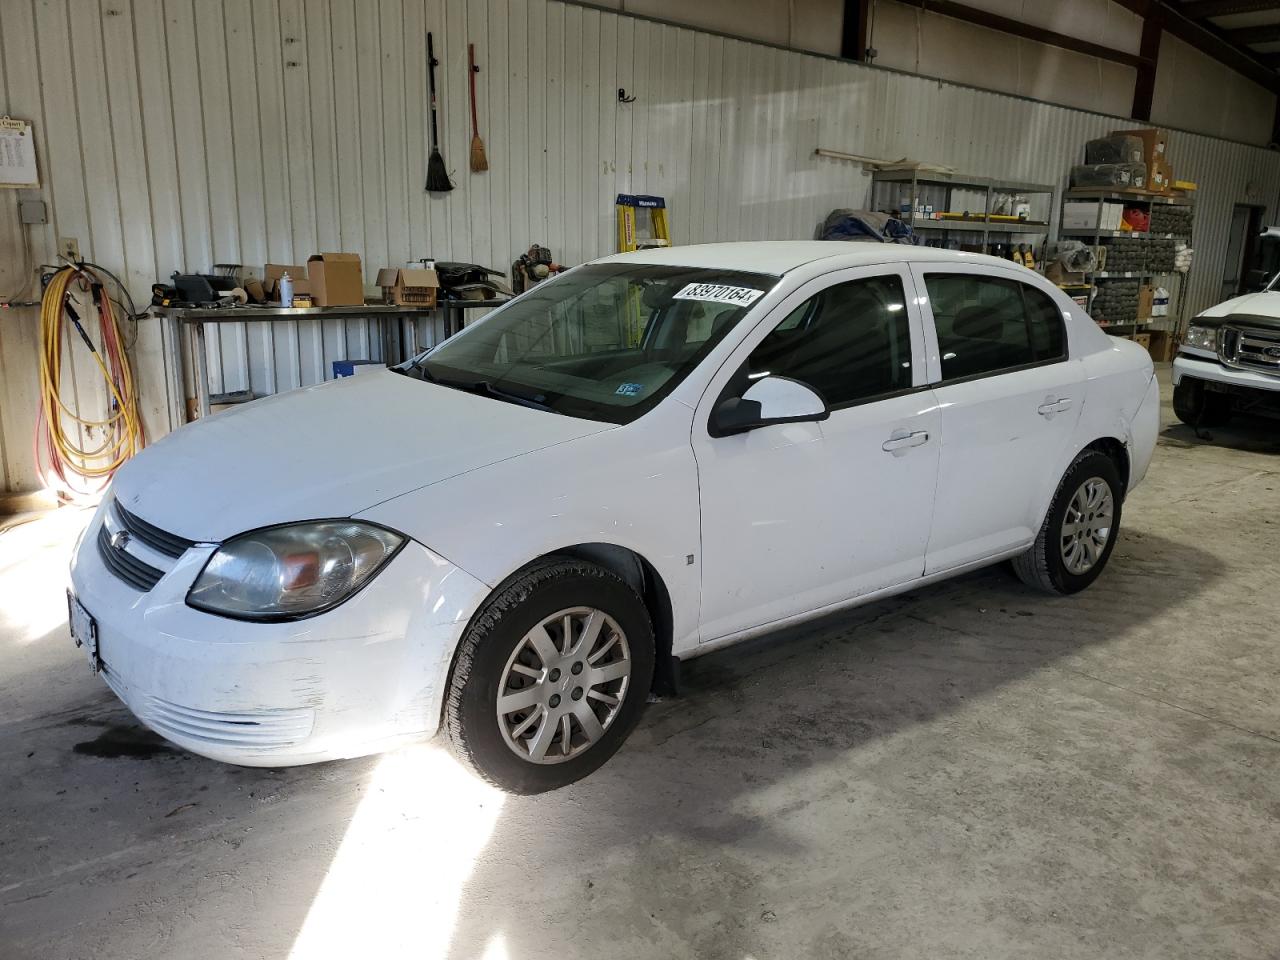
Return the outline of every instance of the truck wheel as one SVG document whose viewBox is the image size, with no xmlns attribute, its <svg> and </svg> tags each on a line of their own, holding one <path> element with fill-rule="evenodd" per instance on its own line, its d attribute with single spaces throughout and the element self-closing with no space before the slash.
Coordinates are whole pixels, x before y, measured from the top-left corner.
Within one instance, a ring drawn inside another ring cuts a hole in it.
<svg viewBox="0 0 1280 960">
<path fill-rule="evenodd" d="M 1116 465 L 1109 456 L 1094 450 L 1086 450 L 1076 457 L 1060 482 L 1035 542 L 1028 551 L 1012 560 L 1013 570 L 1026 585 L 1051 593 L 1070 594 L 1083 590 L 1101 574 L 1114 547 L 1120 523 L 1123 491 Z"/>
<path fill-rule="evenodd" d="M 1214 427 L 1223 425 L 1229 421 L 1232 414 L 1231 401 L 1228 395 L 1207 390 L 1203 381 L 1192 377 L 1184 376 L 1174 390 L 1173 397 L 1173 406 L 1175 414 L 1182 422 L 1192 426 Z"/>
<path fill-rule="evenodd" d="M 648 612 L 635 590 L 611 571 L 592 563 L 563 555 L 538 562 L 499 587 L 479 610 L 460 643 L 446 695 L 443 724 L 453 753 L 479 776 L 509 793 L 534 794 L 556 789 L 583 778 L 606 762 L 619 748 L 638 721 L 650 689 L 654 666 L 654 633 Z"/>
</svg>

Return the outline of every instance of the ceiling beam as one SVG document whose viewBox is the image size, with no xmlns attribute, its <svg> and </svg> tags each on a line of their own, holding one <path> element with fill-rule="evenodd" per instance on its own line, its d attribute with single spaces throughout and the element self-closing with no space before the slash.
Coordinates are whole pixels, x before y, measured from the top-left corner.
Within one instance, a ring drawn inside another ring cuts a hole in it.
<svg viewBox="0 0 1280 960">
<path fill-rule="evenodd" d="M 1275 0 L 1190 0 L 1179 4 L 1180 12 L 1192 19 L 1197 19 L 1235 14 L 1280 10 L 1280 3 Z"/>
<path fill-rule="evenodd" d="M 1147 14 L 1148 7 L 1160 6 L 1165 17 L 1164 30 L 1258 84 L 1274 92 L 1280 92 L 1280 76 L 1261 62 L 1258 53 L 1238 44 L 1246 42 L 1264 42 L 1268 28 L 1262 27 L 1226 32 L 1206 23 L 1189 19 L 1183 12 L 1183 7 L 1164 0 L 1115 0 L 1120 5 L 1141 16 Z M 1280 39 L 1279 34 L 1268 39 Z"/>
<path fill-rule="evenodd" d="M 1164 23 L 1163 8 L 1154 3 L 1146 3 L 1140 45 L 1140 53 L 1145 62 L 1138 67 L 1134 90 L 1134 95 L 1131 116 L 1137 120 L 1150 121 L 1154 97 L 1158 59 Z"/>
<path fill-rule="evenodd" d="M 951 0 L 898 0 L 898 2 L 975 25 L 1102 59 L 1137 68 L 1144 62 L 1142 57 L 1063 34 Z"/>
<path fill-rule="evenodd" d="M 841 45 L 841 56 L 845 59 L 861 62 L 868 60 L 868 45 L 870 14 L 873 0 L 844 0 L 844 12 Z"/>
<path fill-rule="evenodd" d="M 1241 28 L 1224 31 L 1225 37 L 1232 42 L 1238 44 L 1244 44 L 1269 42 L 1280 40 L 1280 24 L 1270 24 L 1246 28 Z"/>
</svg>

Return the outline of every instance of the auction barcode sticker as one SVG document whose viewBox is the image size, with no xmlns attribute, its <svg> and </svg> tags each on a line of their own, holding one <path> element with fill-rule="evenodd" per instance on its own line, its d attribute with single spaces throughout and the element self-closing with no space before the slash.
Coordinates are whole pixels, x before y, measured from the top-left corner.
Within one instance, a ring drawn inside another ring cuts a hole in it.
<svg viewBox="0 0 1280 960">
<path fill-rule="evenodd" d="M 763 295 L 764 291 L 750 288 L 715 284 L 691 283 L 674 295 L 674 299 L 682 299 L 726 303 L 745 307 L 750 305 Z"/>
</svg>

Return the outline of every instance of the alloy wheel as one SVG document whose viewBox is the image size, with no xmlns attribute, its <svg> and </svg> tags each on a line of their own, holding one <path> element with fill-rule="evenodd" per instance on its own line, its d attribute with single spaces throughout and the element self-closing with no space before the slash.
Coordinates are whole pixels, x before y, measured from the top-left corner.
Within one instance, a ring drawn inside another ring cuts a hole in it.
<svg viewBox="0 0 1280 960">
<path fill-rule="evenodd" d="M 1069 573 L 1076 575 L 1087 573 L 1099 560 L 1111 535 L 1114 510 L 1113 497 L 1109 486 L 1102 478 L 1094 477 L 1084 481 L 1072 496 L 1064 516 L 1060 534 L 1062 559 Z"/>
<path fill-rule="evenodd" d="M 626 696 L 631 674 L 632 662 L 626 636 L 615 620 L 603 611 L 590 607 L 574 607 L 550 615 L 525 634 L 508 660 L 499 683 L 496 705 L 497 719 L 505 744 L 523 760 L 541 764 L 560 763 L 579 755 L 598 742 L 617 715 Z"/>
</svg>

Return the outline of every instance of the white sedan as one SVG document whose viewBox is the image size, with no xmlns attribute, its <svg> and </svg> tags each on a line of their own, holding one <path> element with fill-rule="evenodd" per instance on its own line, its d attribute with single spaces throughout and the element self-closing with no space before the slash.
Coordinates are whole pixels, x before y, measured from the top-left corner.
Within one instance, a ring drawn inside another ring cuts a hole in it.
<svg viewBox="0 0 1280 960">
<path fill-rule="evenodd" d="M 1108 337 L 1058 289 L 1030 270 L 986 256 L 903 246 L 812 242 L 766 242 L 681 247 L 603 258 L 540 285 L 439 346 L 399 367 L 275 396 L 179 429 L 125 465 L 83 537 L 72 564 L 71 627 L 94 667 L 143 723 L 187 750 L 238 764 L 276 766 L 360 755 L 443 732 L 460 759 L 506 790 L 532 794 L 576 781 L 607 761 L 634 727 L 651 690 L 672 689 L 680 661 L 783 626 L 1008 559 L 1026 583 L 1065 595 L 1085 588 L 1101 573 L 1115 544 L 1124 496 L 1143 478 L 1157 437 L 1159 394 L 1150 359 L 1138 345 Z"/>
</svg>

